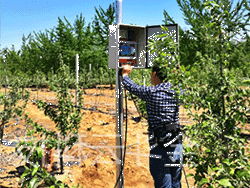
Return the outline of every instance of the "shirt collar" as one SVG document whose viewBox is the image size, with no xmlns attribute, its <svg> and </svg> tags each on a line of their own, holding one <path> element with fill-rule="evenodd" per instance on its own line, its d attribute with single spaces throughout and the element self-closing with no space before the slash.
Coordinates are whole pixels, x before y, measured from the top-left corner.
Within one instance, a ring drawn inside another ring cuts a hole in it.
<svg viewBox="0 0 250 188">
<path fill-rule="evenodd" d="M 169 82 L 164 82 L 166 83 L 161 83 L 153 87 L 152 90 L 154 92 L 156 92 L 160 90 L 166 90 L 164 91 L 169 90 L 170 90 L 170 89 L 172 86 L 173 85 Z"/>
</svg>

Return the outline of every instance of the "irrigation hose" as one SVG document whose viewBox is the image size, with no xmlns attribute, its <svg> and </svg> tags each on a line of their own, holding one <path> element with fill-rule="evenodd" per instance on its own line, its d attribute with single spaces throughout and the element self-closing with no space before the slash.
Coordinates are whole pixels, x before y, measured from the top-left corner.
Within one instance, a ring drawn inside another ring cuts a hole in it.
<svg viewBox="0 0 250 188">
<path fill-rule="evenodd" d="M 119 178 L 118 176 L 115 186 L 113 187 L 116 188 L 117 185 L 120 178 L 123 173 L 124 166 L 125 162 L 126 146 L 127 142 L 127 128 L 128 118 L 127 113 L 128 115 L 127 110 L 127 101 L 126 88 L 125 91 L 125 99 L 126 113 L 126 121 L 125 136 L 125 143 L 123 155 L 122 160 L 123 160 L 122 162 L 122 166 L 119 174 Z"/>
<path fill-rule="evenodd" d="M 189 184 L 188 183 L 187 178 L 184 167 L 183 166 L 182 164 L 182 169 L 183 169 L 186 181 L 187 185 L 188 188 L 189 188 Z"/>
</svg>

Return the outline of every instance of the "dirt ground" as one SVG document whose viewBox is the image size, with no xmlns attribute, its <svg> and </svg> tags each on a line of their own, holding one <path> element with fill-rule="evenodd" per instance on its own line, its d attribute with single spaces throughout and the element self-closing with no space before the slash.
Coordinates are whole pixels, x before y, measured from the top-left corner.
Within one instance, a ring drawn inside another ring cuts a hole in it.
<svg viewBox="0 0 250 188">
<path fill-rule="evenodd" d="M 116 131 L 115 104 L 116 100 L 115 95 L 115 89 L 111 90 L 107 88 L 103 90 L 98 89 L 87 89 L 84 98 L 84 109 L 79 131 L 80 138 L 79 142 L 74 145 L 72 149 L 64 151 L 64 162 L 69 165 L 64 166 L 64 175 L 59 175 L 55 174 L 56 178 L 62 180 L 67 175 L 64 182 L 71 186 L 79 184 L 85 188 L 94 187 L 102 187 L 109 188 L 114 187 L 116 180 L 116 164 L 117 160 L 115 155 L 116 149 Z M 145 119 L 138 123 L 131 118 L 134 117 L 139 117 L 136 108 L 132 101 L 128 101 L 128 122 L 127 149 L 124 170 L 124 184 L 126 188 L 150 188 L 154 187 L 154 182 L 149 170 L 149 148 L 147 130 L 147 123 Z M 0 146 L 0 187 L 18 187 L 19 177 L 17 168 L 25 164 L 25 162 L 21 162 L 22 156 L 18 156 L 15 152 L 15 147 L 5 146 Z M 12 142 L 17 142 L 24 140 L 27 129 L 24 120 L 19 120 L 18 125 L 13 125 L 17 122 L 14 118 L 4 130 L 5 135 L 3 139 Z M 56 130 L 55 125 L 47 116 L 29 101 L 26 110 L 31 118 L 36 122 L 49 130 Z M 37 91 L 33 89 L 28 89 L 31 93 L 30 99 L 40 99 L 52 104 L 56 105 L 57 101 L 55 97 L 55 93 L 46 89 Z M 191 123 L 188 119 L 182 106 L 180 112 L 180 121 L 182 125 L 187 125 Z M 56 165 L 59 169 L 59 151 L 54 150 L 54 161 L 58 162 Z M 187 186 L 183 171 L 182 172 L 182 187 L 186 188 Z M 194 186 L 194 180 L 191 177 L 187 178 L 190 188 Z M 185 166 L 184 168 L 187 174 L 194 171 Z M 0 93 L 4 93 L 3 87 Z M 36 139 L 39 140 L 39 136 L 37 135 Z M 183 142 L 188 142 L 185 138 Z"/>
</svg>

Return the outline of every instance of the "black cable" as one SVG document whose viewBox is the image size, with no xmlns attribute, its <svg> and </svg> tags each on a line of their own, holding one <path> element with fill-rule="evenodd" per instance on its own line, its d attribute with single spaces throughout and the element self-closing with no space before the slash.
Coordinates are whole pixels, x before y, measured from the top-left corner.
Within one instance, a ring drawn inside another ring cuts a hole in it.
<svg viewBox="0 0 250 188">
<path fill-rule="evenodd" d="M 131 97 L 133 101 L 138 113 L 141 119 L 142 116 L 143 118 L 143 114 L 142 113 L 140 114 L 138 107 L 135 102 L 133 95 L 131 93 Z"/>
<path fill-rule="evenodd" d="M 115 186 L 113 187 L 116 188 L 116 187 L 121 176 L 123 172 L 125 161 L 126 148 L 127 140 L 127 119 L 128 121 L 127 113 L 128 115 L 127 110 L 127 101 L 126 88 L 125 90 L 125 99 L 126 113 L 126 121 L 125 136 L 125 143 L 124 150 L 122 158 L 123 162 L 122 160 L 122 166 L 119 174 L 119 178 L 118 176 Z"/>
<path fill-rule="evenodd" d="M 188 183 L 187 178 L 184 167 L 182 164 L 182 169 L 183 169 L 186 181 L 187 185 L 188 188 L 189 188 L 189 184 Z"/>
</svg>

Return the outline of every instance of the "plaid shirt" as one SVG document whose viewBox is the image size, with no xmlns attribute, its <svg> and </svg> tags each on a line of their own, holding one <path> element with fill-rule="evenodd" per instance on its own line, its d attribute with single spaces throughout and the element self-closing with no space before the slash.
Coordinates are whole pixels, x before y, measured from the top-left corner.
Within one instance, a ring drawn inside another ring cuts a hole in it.
<svg viewBox="0 0 250 188">
<path fill-rule="evenodd" d="M 136 95 L 143 100 L 146 101 L 146 108 L 148 116 L 148 120 L 149 128 L 153 128 L 162 123 L 167 123 L 178 122 L 179 120 L 179 107 L 180 106 L 176 107 L 177 102 L 173 98 L 174 93 L 175 95 L 175 91 L 170 89 L 172 86 L 172 84 L 168 82 L 159 84 L 153 87 L 154 86 L 145 87 L 135 84 L 127 75 L 123 77 L 123 84 L 128 91 L 133 94 Z"/>
</svg>

